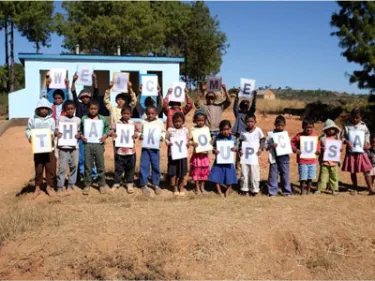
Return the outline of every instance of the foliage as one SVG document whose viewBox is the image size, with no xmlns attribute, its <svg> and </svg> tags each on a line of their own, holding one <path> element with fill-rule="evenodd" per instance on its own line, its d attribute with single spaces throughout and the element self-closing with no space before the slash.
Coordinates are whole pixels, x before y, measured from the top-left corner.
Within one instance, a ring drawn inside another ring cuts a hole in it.
<svg viewBox="0 0 375 281">
<path fill-rule="evenodd" d="M 359 88 L 366 88 L 375 89 L 375 47 L 374 43 L 375 37 L 375 3 L 371 1 L 339 1 L 338 4 L 341 10 L 337 13 L 334 13 L 331 18 L 331 25 L 339 29 L 331 34 L 338 37 L 340 41 L 339 46 L 345 50 L 342 54 L 349 62 L 354 62 L 359 64 L 362 66 L 362 70 L 358 70 L 349 75 L 351 83 L 357 83 Z"/>
<path fill-rule="evenodd" d="M 14 68 L 15 66 L 15 74 L 14 89 L 15 91 L 20 89 L 24 89 L 25 85 L 24 68 L 22 64 L 15 63 Z M 6 69 L 5 64 L 4 66 L 0 66 L 0 94 L 3 94 L 8 93 L 7 89 L 7 85 L 8 73 Z"/>
</svg>

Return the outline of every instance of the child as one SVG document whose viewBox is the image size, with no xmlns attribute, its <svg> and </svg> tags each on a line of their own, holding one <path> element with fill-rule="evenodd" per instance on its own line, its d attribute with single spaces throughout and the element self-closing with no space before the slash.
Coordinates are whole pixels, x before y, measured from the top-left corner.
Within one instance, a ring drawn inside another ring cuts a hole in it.
<svg viewBox="0 0 375 281">
<path fill-rule="evenodd" d="M 156 115 L 157 119 L 162 110 L 163 98 L 161 93 L 161 89 L 159 85 L 158 84 L 157 90 L 158 88 L 158 95 L 157 100 L 158 98 L 157 106 L 155 107 L 155 100 L 150 96 L 144 99 L 144 107 L 142 107 L 141 102 L 142 84 L 139 86 L 138 101 L 136 105 L 136 108 L 140 118 L 143 120 L 145 120 L 147 119 L 146 112 L 146 108 L 154 106 L 156 109 L 157 113 L 157 117 Z"/>
<path fill-rule="evenodd" d="M 155 189 L 155 193 L 160 196 L 161 190 L 159 186 L 160 182 L 160 148 L 154 149 L 146 148 L 142 148 L 141 160 L 140 171 L 140 184 L 142 191 L 146 194 L 151 193 L 147 186 L 150 170 L 150 165 L 152 170 L 152 183 Z M 157 117 L 157 109 L 153 106 L 149 106 L 146 110 L 147 119 L 141 121 L 141 129 L 140 140 L 143 140 L 143 128 L 145 124 L 152 124 L 160 127 L 161 131 L 161 137 L 160 141 L 162 142 L 165 137 L 165 131 L 163 122 Z"/>
<path fill-rule="evenodd" d="M 366 181 L 367 186 L 369 191 L 369 195 L 373 194 L 371 181 L 371 177 L 365 173 L 369 172 L 372 168 L 372 164 L 366 152 L 352 152 L 352 144 L 349 140 L 349 132 L 354 131 L 363 131 L 365 135 L 364 148 L 368 148 L 370 139 L 370 133 L 365 123 L 361 121 L 362 117 L 361 112 L 359 108 L 354 108 L 351 112 L 350 120 L 345 123 L 343 131 L 341 133 L 341 137 L 343 141 L 346 145 L 346 153 L 343 164 L 342 170 L 351 173 L 351 179 L 355 190 L 351 193 L 354 195 L 358 194 L 358 190 L 357 179 L 356 173 L 364 173 Z"/>
<path fill-rule="evenodd" d="M 274 124 L 275 129 L 268 133 L 266 141 L 266 150 L 269 151 L 269 160 L 270 164 L 269 169 L 268 183 L 267 184 L 269 195 L 271 197 L 278 195 L 278 175 L 280 174 L 281 187 L 285 196 L 289 196 L 292 195 L 290 180 L 290 160 L 289 155 L 276 156 L 276 150 L 277 144 L 273 142 L 273 133 L 283 132 L 286 125 L 286 119 L 280 115 L 276 117 Z"/>
<path fill-rule="evenodd" d="M 250 101 L 245 99 L 242 100 L 238 106 L 239 97 L 238 96 L 240 90 L 238 87 L 237 91 L 236 96 L 233 107 L 234 117 L 235 115 L 236 120 L 232 130 L 232 133 L 237 137 L 239 137 L 242 132 L 246 131 L 247 126 L 246 121 L 247 116 L 252 115 L 254 115 L 256 110 L 256 103 L 257 93 L 255 90 L 253 93 L 253 97 L 254 95 L 252 102 L 251 107 L 249 107 L 250 103 Z"/>
<path fill-rule="evenodd" d="M 173 118 L 174 113 L 178 112 L 182 112 L 185 116 L 189 113 L 192 108 L 192 100 L 189 96 L 186 88 L 185 87 L 186 104 L 182 109 L 181 107 L 181 103 L 179 102 L 169 101 L 169 97 L 171 94 L 173 89 L 171 87 L 168 91 L 166 98 L 163 101 L 163 111 L 164 113 L 167 117 L 167 123 L 166 128 L 168 131 L 168 128 L 173 126 Z"/>
<path fill-rule="evenodd" d="M 371 195 L 374 195 L 373 183 L 375 179 L 375 135 L 372 135 L 370 138 L 370 143 L 371 147 L 367 150 L 366 151 L 370 159 L 372 164 L 372 168 L 367 174 L 367 176 L 369 176 L 371 180 L 371 191 L 372 189 Z"/>
<path fill-rule="evenodd" d="M 243 155 L 242 146 L 242 142 L 259 142 L 259 149 L 257 153 L 258 158 L 264 149 L 265 143 L 265 138 L 263 133 L 261 129 L 256 126 L 256 116 L 253 114 L 248 114 L 246 117 L 246 127 L 245 131 L 241 132 L 239 138 L 240 142 L 239 147 L 239 153 L 241 157 Z M 256 196 L 260 191 L 259 187 L 260 179 L 260 168 L 259 163 L 257 165 L 241 164 L 241 191 L 248 195 L 250 191 L 252 196 Z"/>
<path fill-rule="evenodd" d="M 112 88 L 114 84 L 112 80 L 109 86 L 105 93 L 103 101 L 104 101 L 104 104 L 110 113 L 111 119 L 111 124 L 116 124 L 122 117 L 122 109 L 129 99 L 129 94 L 123 93 L 121 93 L 117 94 L 116 99 L 117 107 L 115 107 L 111 104 L 110 97 L 110 93 Z M 132 84 L 129 80 L 128 83 L 128 91 L 130 94 L 130 102 L 127 103 L 130 107 L 132 111 L 137 103 L 137 99 L 135 94 L 132 88 Z"/>
<path fill-rule="evenodd" d="M 74 115 L 82 119 L 83 116 L 88 114 L 89 110 L 89 105 L 91 100 L 97 100 L 99 96 L 99 93 L 97 81 L 95 72 L 92 74 L 94 87 L 93 96 L 88 88 L 84 88 L 80 93 L 78 97 L 77 96 L 75 85 L 76 80 L 80 77 L 75 72 L 73 79 L 71 87 L 71 91 L 73 96 L 73 100 L 76 106 L 76 111 Z M 82 178 L 83 177 L 85 168 L 84 167 L 84 146 L 81 138 L 79 141 L 79 172 Z M 95 168 L 93 168 L 93 177 L 95 178 L 97 177 L 97 173 Z"/>
<path fill-rule="evenodd" d="M 324 134 L 319 140 L 321 149 L 320 158 L 320 173 L 319 177 L 318 190 L 315 194 L 319 194 L 326 189 L 328 181 L 332 191 L 332 195 L 338 194 L 339 188 L 339 162 L 329 161 L 323 161 L 326 140 L 339 140 L 339 136 L 340 130 L 335 123 L 335 122 L 328 118 L 324 124 L 323 132 Z"/>
<path fill-rule="evenodd" d="M 35 176 L 35 190 L 33 198 L 35 198 L 40 194 L 41 190 L 41 186 L 43 182 L 43 172 L 45 171 L 47 186 L 46 190 L 48 195 L 53 196 L 54 194 L 54 184 L 56 169 L 56 159 L 53 151 L 49 153 L 44 153 L 34 154 Z M 46 98 L 41 98 L 36 106 L 34 118 L 29 118 L 27 127 L 25 132 L 28 139 L 31 144 L 31 129 L 39 129 L 46 128 L 51 130 L 52 140 L 55 127 L 55 122 L 52 116 L 52 110 L 51 106 L 49 102 Z"/>
<path fill-rule="evenodd" d="M 216 158 L 212 168 L 208 180 L 212 182 L 216 183 L 217 192 L 220 196 L 224 196 L 221 190 L 221 185 L 226 185 L 225 197 L 228 197 L 232 190 L 232 185 L 238 183 L 235 168 L 233 163 L 229 164 L 218 164 Z M 226 120 L 222 120 L 219 125 L 220 133 L 216 136 L 213 144 L 214 150 L 212 151 L 217 155 L 221 152 L 217 148 L 217 141 L 234 141 L 234 147 L 231 148 L 231 151 L 236 152 L 236 138 L 231 133 L 231 125 L 230 121 Z"/>
<path fill-rule="evenodd" d="M 314 122 L 310 119 L 304 119 L 302 123 L 303 132 L 299 133 L 291 140 L 291 144 L 293 151 L 297 156 L 297 161 L 299 169 L 299 175 L 301 195 L 310 193 L 312 182 L 312 180 L 316 178 L 316 166 L 317 160 L 316 158 L 312 159 L 306 159 L 301 157 L 301 151 L 300 142 L 301 136 L 314 136 L 318 137 L 314 130 Z M 317 147 L 315 147 L 315 154 L 319 156 L 320 148 L 320 144 L 321 143 L 317 142 Z"/>
<path fill-rule="evenodd" d="M 222 115 L 225 109 L 229 107 L 231 103 L 230 97 L 227 91 L 225 84 L 221 85 L 226 96 L 226 100 L 221 103 L 215 104 L 215 92 L 209 92 L 205 95 L 206 89 L 205 83 L 202 87 L 202 94 L 197 96 L 197 98 L 194 103 L 197 109 L 202 109 L 207 117 L 207 126 L 209 127 L 212 138 L 219 134 L 220 130 L 219 129 L 219 124 L 222 119 Z M 206 104 L 202 106 L 200 104 L 200 99 L 203 94 L 206 98 Z"/>
<path fill-rule="evenodd" d="M 99 180 L 99 190 L 101 194 L 106 194 L 105 183 L 106 185 L 105 176 L 105 166 L 104 159 L 105 141 L 109 133 L 109 126 L 108 122 L 104 116 L 98 114 L 99 110 L 99 103 L 96 101 L 91 101 L 89 105 L 89 110 L 88 115 L 83 116 L 81 122 L 81 132 L 84 133 L 85 119 L 100 120 L 103 122 L 103 136 L 99 139 L 100 143 L 87 143 L 86 137 L 82 134 L 81 138 L 84 144 L 84 157 L 85 173 L 84 184 L 85 186 L 83 192 L 84 195 L 88 195 L 92 181 L 92 170 L 94 163 L 97 169 Z"/>
<path fill-rule="evenodd" d="M 208 152 L 204 152 L 196 153 L 195 149 L 199 144 L 193 142 L 192 133 L 196 130 L 202 128 L 207 128 L 206 123 L 207 117 L 205 113 L 201 110 L 197 110 L 194 115 L 193 121 L 196 125 L 191 129 L 190 136 L 191 143 L 194 147 L 193 153 L 190 159 L 190 175 L 192 179 L 196 182 L 196 193 L 199 194 L 201 193 L 204 194 L 206 193 L 205 186 L 205 182 L 208 178 L 210 173 L 210 160 L 208 156 Z"/>
<path fill-rule="evenodd" d="M 185 136 L 187 140 L 187 147 L 189 147 L 189 131 L 184 125 L 185 121 L 185 117 L 183 113 L 178 111 L 172 115 L 173 127 L 168 128 L 166 136 L 166 143 L 169 147 L 168 152 L 168 175 L 170 178 L 171 185 L 174 187 L 174 195 L 179 195 L 184 196 L 185 194 L 186 176 L 188 168 L 187 158 L 178 159 L 176 160 L 172 160 L 171 153 L 171 148 L 169 148 L 173 145 L 171 142 L 171 137 L 181 136 Z"/>
<path fill-rule="evenodd" d="M 77 177 L 78 155 L 78 143 L 74 146 L 62 146 L 58 145 L 59 151 L 59 168 L 57 184 L 57 189 L 58 193 L 63 192 L 65 181 L 65 177 L 68 165 L 70 171 L 68 183 L 68 187 L 67 191 L 73 191 L 76 181 Z M 61 117 L 57 120 L 56 129 L 56 135 L 59 140 L 62 136 L 62 132 L 59 132 L 59 122 L 69 122 L 77 124 L 77 133 L 74 138 L 79 139 L 81 134 L 80 127 L 81 119 L 75 116 L 74 115 L 76 107 L 74 101 L 66 101 L 63 106 L 63 112 L 66 114 L 59 116 Z"/>
<path fill-rule="evenodd" d="M 115 173 L 113 190 L 117 190 L 120 186 L 122 176 L 125 171 L 126 184 L 127 192 L 130 194 L 134 193 L 133 185 L 136 162 L 136 151 L 134 145 L 133 148 L 127 148 L 119 147 L 115 148 Z M 131 120 L 132 108 L 128 105 L 124 105 L 121 111 L 122 116 L 120 120 L 115 123 L 119 124 L 129 124 L 134 125 L 134 135 L 130 137 L 132 137 L 134 141 L 138 136 L 138 131 L 136 126 L 133 120 Z M 113 139 L 119 137 L 116 133 L 116 124 L 111 125 L 110 135 Z"/>
</svg>

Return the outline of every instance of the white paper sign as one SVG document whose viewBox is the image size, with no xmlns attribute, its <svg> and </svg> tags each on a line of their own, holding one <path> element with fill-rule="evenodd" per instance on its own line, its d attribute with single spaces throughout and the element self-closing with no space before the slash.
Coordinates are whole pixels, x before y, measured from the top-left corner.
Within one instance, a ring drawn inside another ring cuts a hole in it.
<svg viewBox="0 0 375 281">
<path fill-rule="evenodd" d="M 276 155 L 279 156 L 291 154 L 293 152 L 292 149 L 289 136 L 287 131 L 283 131 L 281 132 L 273 133 L 272 139 L 273 137 L 273 142 L 277 144 L 276 151 Z"/>
<path fill-rule="evenodd" d="M 116 124 L 116 134 L 117 136 L 115 140 L 115 147 L 133 148 L 134 146 L 134 142 L 133 138 L 135 130 L 135 126 L 132 124 Z"/>
<path fill-rule="evenodd" d="M 236 153 L 231 150 L 235 145 L 234 146 L 234 141 L 216 141 L 216 149 L 220 151 L 218 155 L 217 153 L 216 160 L 218 164 L 233 164 L 234 162 L 235 157 L 234 156 L 235 154 Z"/>
<path fill-rule="evenodd" d="M 192 133 L 194 143 L 198 143 L 198 145 L 195 149 L 196 153 L 198 153 L 212 150 L 213 148 L 211 144 L 210 145 L 211 140 L 211 136 L 208 127 L 204 128 L 202 128 L 193 130 Z"/>
<path fill-rule="evenodd" d="M 241 157 L 241 163 L 243 164 L 254 165 L 258 165 L 259 163 L 258 157 L 257 153 L 259 150 L 260 145 L 259 142 L 242 142 L 242 151 L 243 155 Z"/>
<path fill-rule="evenodd" d="M 87 140 L 87 143 L 100 143 L 100 138 L 102 138 L 104 133 L 103 134 L 104 128 L 104 122 L 101 120 L 84 119 L 84 136 Z"/>
<path fill-rule="evenodd" d="M 172 84 L 172 92 L 169 97 L 169 101 L 180 102 L 182 103 L 185 102 L 185 92 L 186 84 L 187 83 L 183 82 L 174 81 Z"/>
<path fill-rule="evenodd" d="M 341 158 L 341 153 L 342 141 L 338 140 L 326 140 L 325 143 L 325 148 L 323 157 L 323 161 L 327 161 L 340 162 Z"/>
<path fill-rule="evenodd" d="M 78 79 L 76 83 L 80 85 L 88 86 L 92 86 L 93 83 L 92 78 L 93 71 L 93 67 L 89 65 L 79 64 L 77 67 L 77 71 Z"/>
<path fill-rule="evenodd" d="M 32 128 L 31 133 L 32 150 L 34 154 L 43 153 L 48 153 L 52 151 L 53 149 L 52 144 L 52 140 L 51 135 L 52 133 L 50 129 L 33 129 Z"/>
<path fill-rule="evenodd" d="M 221 76 L 208 76 L 207 79 L 207 91 L 209 92 L 213 91 L 213 92 L 221 90 L 222 78 Z"/>
<path fill-rule="evenodd" d="M 161 127 L 148 124 L 144 124 L 143 129 L 143 135 L 142 148 L 158 149 L 160 148 L 160 144 L 161 132 L 162 132 Z"/>
<path fill-rule="evenodd" d="M 365 151 L 363 150 L 365 139 L 365 135 L 364 131 L 356 130 L 352 130 L 350 131 L 349 132 L 349 141 L 351 142 L 352 146 L 352 147 L 351 151 L 354 152 L 362 153 Z"/>
<path fill-rule="evenodd" d="M 129 73 L 124 73 L 118 72 L 113 74 L 113 81 L 114 85 L 112 89 L 113 92 L 119 92 L 128 93 L 128 87 Z"/>
<path fill-rule="evenodd" d="M 49 75 L 51 79 L 51 84 L 50 82 L 49 88 L 54 89 L 64 89 L 66 88 L 65 81 L 67 73 L 67 69 L 50 69 L 49 73 L 50 73 Z"/>
<path fill-rule="evenodd" d="M 249 99 L 253 98 L 253 92 L 255 89 L 255 83 L 256 81 L 252 79 L 248 79 L 242 78 L 240 80 L 240 87 L 239 98 L 242 98 Z"/>
<path fill-rule="evenodd" d="M 179 136 L 171 137 L 170 140 L 171 144 L 172 142 L 171 150 L 171 154 L 172 160 L 174 160 L 186 158 L 188 157 L 187 142 L 187 138 L 186 134 L 185 136 L 181 135 L 183 136 Z"/>
<path fill-rule="evenodd" d="M 77 133 L 77 123 L 73 122 L 59 122 L 59 126 L 58 131 L 62 134 L 61 138 L 58 139 L 58 146 L 76 146 L 77 144 L 77 140 L 75 137 L 75 136 Z"/>
<path fill-rule="evenodd" d="M 145 96 L 156 96 L 158 93 L 157 87 L 158 85 L 158 77 L 155 75 L 143 75 L 145 76 L 141 76 L 142 91 L 142 95 Z"/>
<path fill-rule="evenodd" d="M 300 158 L 305 159 L 315 159 L 316 157 L 317 146 L 318 138 L 315 136 L 301 136 L 300 139 L 300 143 L 301 153 Z"/>
</svg>

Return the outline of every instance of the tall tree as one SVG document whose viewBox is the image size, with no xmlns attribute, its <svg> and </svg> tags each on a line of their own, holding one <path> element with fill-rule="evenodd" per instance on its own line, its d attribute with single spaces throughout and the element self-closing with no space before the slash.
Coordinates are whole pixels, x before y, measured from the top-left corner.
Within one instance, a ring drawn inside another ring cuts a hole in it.
<svg viewBox="0 0 375 281">
<path fill-rule="evenodd" d="M 348 76 L 351 83 L 357 83 L 360 88 L 364 88 L 375 89 L 375 3 L 371 1 L 347 1 L 349 2 L 339 1 L 338 4 L 341 10 L 337 13 L 334 13 L 331 18 L 331 26 L 336 27 L 338 30 L 330 34 L 339 38 L 339 46 L 344 49 L 342 55 L 350 62 L 354 62 L 359 64 L 362 66 L 362 70 L 357 70 Z"/>
</svg>

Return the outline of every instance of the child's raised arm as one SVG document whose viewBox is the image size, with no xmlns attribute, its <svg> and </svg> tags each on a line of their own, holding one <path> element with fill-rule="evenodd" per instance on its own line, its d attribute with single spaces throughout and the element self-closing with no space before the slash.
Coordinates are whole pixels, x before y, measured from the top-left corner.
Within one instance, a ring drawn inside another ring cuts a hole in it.
<svg viewBox="0 0 375 281">
<path fill-rule="evenodd" d="M 185 88 L 186 104 L 183 109 L 184 116 L 185 115 L 187 115 L 189 113 L 193 106 L 193 103 L 191 97 L 189 96 L 187 88 Z"/>
<path fill-rule="evenodd" d="M 163 105 L 162 109 L 164 114 L 167 115 L 169 111 L 169 97 L 172 92 L 172 90 L 174 89 L 170 88 L 169 87 L 167 95 L 163 100 Z"/>
<path fill-rule="evenodd" d="M 132 84 L 129 80 L 128 83 L 128 91 L 130 95 L 131 100 L 129 104 L 129 105 L 133 111 L 133 109 L 134 109 L 137 103 L 137 97 L 135 93 L 132 88 Z"/>
<path fill-rule="evenodd" d="M 233 108 L 233 112 L 236 119 L 238 117 L 239 111 L 238 105 L 239 99 L 238 95 L 239 95 L 240 88 L 237 88 L 236 91 L 236 96 L 234 102 Z"/>
<path fill-rule="evenodd" d="M 225 84 L 223 84 L 221 85 L 224 92 L 226 96 L 226 100 L 222 103 L 223 107 L 223 111 L 224 110 L 230 106 L 231 104 L 231 98 L 228 92 Z"/>
<path fill-rule="evenodd" d="M 107 111 L 111 111 L 113 106 L 112 105 L 110 101 L 110 93 L 112 88 L 114 84 L 113 81 L 110 81 L 110 83 L 106 91 L 105 90 L 105 94 L 103 100 L 105 107 L 109 110 Z"/>
</svg>

